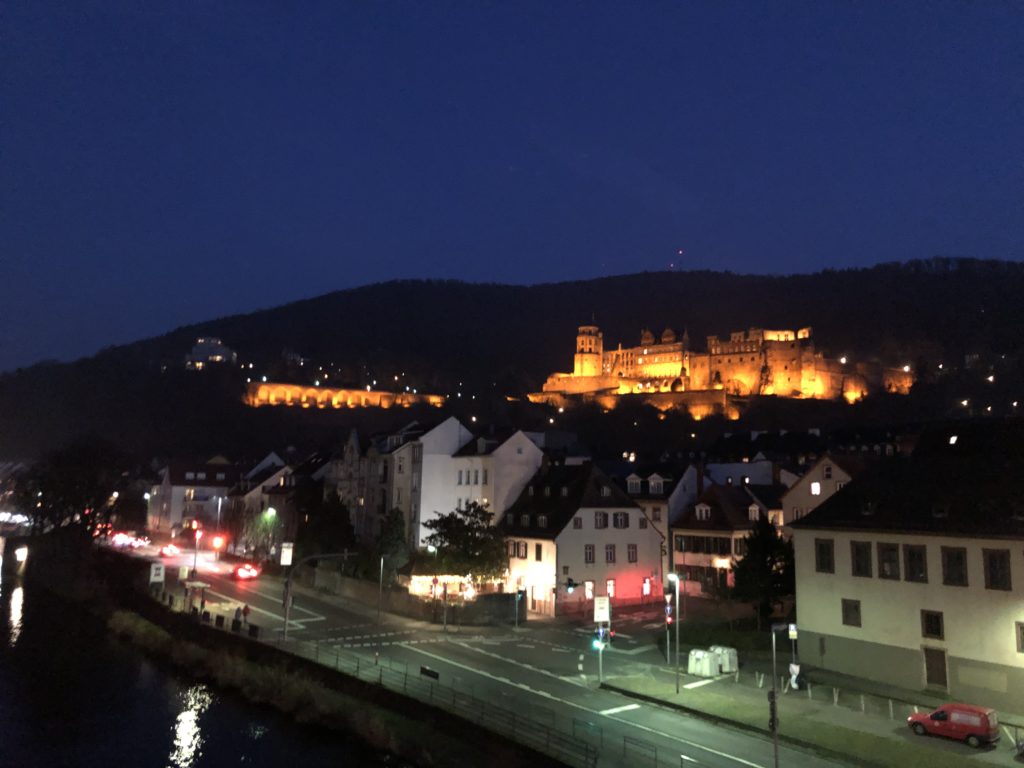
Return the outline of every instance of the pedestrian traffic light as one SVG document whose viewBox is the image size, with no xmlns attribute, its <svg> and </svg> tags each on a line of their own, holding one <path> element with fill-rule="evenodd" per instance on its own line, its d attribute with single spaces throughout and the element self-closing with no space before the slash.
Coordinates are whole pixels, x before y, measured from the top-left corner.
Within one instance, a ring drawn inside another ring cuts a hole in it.
<svg viewBox="0 0 1024 768">
<path fill-rule="evenodd" d="M 605 646 L 609 644 L 608 637 L 608 629 L 604 627 L 598 627 L 595 631 L 592 646 L 596 650 L 602 650 Z"/>
<path fill-rule="evenodd" d="M 568 593 L 571 594 L 573 593 L 576 585 L 572 578 L 567 578 L 566 588 Z"/>
<path fill-rule="evenodd" d="M 670 604 L 666 604 L 665 609 L 665 623 L 670 626 L 673 622 L 673 606 Z"/>
</svg>

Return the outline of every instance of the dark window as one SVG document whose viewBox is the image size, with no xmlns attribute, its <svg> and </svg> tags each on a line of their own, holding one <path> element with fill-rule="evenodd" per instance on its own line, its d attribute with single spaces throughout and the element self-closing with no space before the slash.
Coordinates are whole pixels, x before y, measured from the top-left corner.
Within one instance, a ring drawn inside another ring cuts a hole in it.
<svg viewBox="0 0 1024 768">
<path fill-rule="evenodd" d="M 861 604 L 859 600 L 846 599 L 842 599 L 842 624 L 849 626 L 862 627 L 861 612 Z"/>
<path fill-rule="evenodd" d="M 616 545 L 612 544 L 606 544 L 605 551 L 606 549 L 606 563 L 616 563 Z"/>
<path fill-rule="evenodd" d="M 900 580 L 899 545 L 888 543 L 877 543 L 878 559 L 878 567 L 879 577 L 883 579 L 889 579 Z"/>
<path fill-rule="evenodd" d="M 540 528 L 546 528 L 548 520 L 547 516 L 542 514 L 543 515 L 538 515 L 537 522 L 537 526 Z"/>
<path fill-rule="evenodd" d="M 905 572 L 904 577 L 906 581 L 924 583 L 928 582 L 926 547 L 922 545 L 904 545 L 904 568 Z"/>
<path fill-rule="evenodd" d="M 944 640 L 944 633 L 943 616 L 942 612 L 935 611 L 921 610 L 921 617 L 922 637 L 941 640 Z"/>
<path fill-rule="evenodd" d="M 542 555 L 543 551 L 541 543 L 535 543 L 535 561 L 542 561 Z"/>
<path fill-rule="evenodd" d="M 997 550 L 983 549 L 983 554 L 986 589 L 1001 590 L 1011 590 L 1010 554 L 1009 550 Z"/>
<path fill-rule="evenodd" d="M 629 514 L 626 512 L 615 512 L 613 515 L 613 526 L 618 529 L 624 529 L 629 527 Z"/>
<path fill-rule="evenodd" d="M 815 539 L 815 547 L 816 571 L 822 573 L 835 573 L 834 548 L 834 541 L 831 539 Z"/>
<path fill-rule="evenodd" d="M 675 535 L 674 538 L 674 550 L 678 552 L 686 552 L 685 543 L 685 537 L 681 535 Z"/>
<path fill-rule="evenodd" d="M 1015 625 L 1017 648 L 1018 653 L 1024 653 L 1024 622 L 1016 622 Z"/>
<path fill-rule="evenodd" d="M 870 542 L 865 542 L 851 541 L 851 553 L 852 575 L 859 577 L 870 577 L 873 575 L 872 562 L 872 554 Z"/>
<path fill-rule="evenodd" d="M 628 544 L 627 547 L 628 561 L 631 563 L 636 563 L 638 560 L 638 553 L 636 544 Z"/>
<path fill-rule="evenodd" d="M 608 513 L 599 511 L 595 512 L 595 528 L 599 529 L 603 529 L 608 527 Z"/>
<path fill-rule="evenodd" d="M 638 520 L 638 527 L 641 529 L 646 529 L 648 524 L 646 517 L 641 516 Z"/>
<path fill-rule="evenodd" d="M 967 553 L 965 548 L 953 547 L 941 547 L 942 557 L 943 584 L 951 586 L 968 586 L 967 565 Z"/>
<path fill-rule="evenodd" d="M 585 544 L 585 563 L 589 564 L 593 564 L 595 560 L 595 548 L 593 544 Z"/>
<path fill-rule="evenodd" d="M 582 529 L 583 525 L 582 524 L 582 518 L 577 516 L 573 520 L 573 529 Z"/>
<path fill-rule="evenodd" d="M 518 548 L 517 555 L 519 559 L 527 559 L 527 542 L 523 541 L 518 542 Z"/>
</svg>

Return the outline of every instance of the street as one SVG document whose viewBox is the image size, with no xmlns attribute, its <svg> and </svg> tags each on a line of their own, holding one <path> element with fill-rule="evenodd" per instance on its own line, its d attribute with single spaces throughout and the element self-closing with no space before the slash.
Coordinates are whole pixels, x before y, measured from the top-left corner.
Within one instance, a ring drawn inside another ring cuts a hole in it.
<svg viewBox="0 0 1024 768">
<path fill-rule="evenodd" d="M 378 624 L 376 608 L 295 587 L 288 642 L 315 642 L 319 654 L 328 656 L 337 650 L 362 655 L 371 663 L 379 652 L 381 660 L 415 671 L 428 666 L 446 684 L 516 712 L 528 713 L 535 719 L 572 725 L 571 732 L 600 748 L 600 765 L 635 765 L 638 750 L 651 758 L 653 749 L 663 762 L 670 754 L 684 766 L 771 768 L 771 743 L 767 739 L 598 688 L 598 661 L 589 630 L 549 621 L 530 622 L 522 628 L 459 627 L 457 609 L 450 608 L 448 632 L 440 626 L 383 613 Z M 283 642 L 283 581 L 262 576 L 249 582 L 233 580 L 228 566 L 200 557 L 198 579 L 211 585 L 206 591 L 206 609 L 233 618 L 236 607 L 250 606 L 249 624 L 260 626 L 264 641 Z M 651 617 L 642 612 L 618 626 L 615 646 L 604 651 L 603 668 L 605 681 L 627 674 L 664 672 L 671 669 L 651 638 L 658 636 Z M 799 768 L 840 764 L 782 745 L 779 764 Z M 168 591 L 175 594 L 176 566 L 192 566 L 192 554 L 162 559 L 168 566 Z"/>
</svg>

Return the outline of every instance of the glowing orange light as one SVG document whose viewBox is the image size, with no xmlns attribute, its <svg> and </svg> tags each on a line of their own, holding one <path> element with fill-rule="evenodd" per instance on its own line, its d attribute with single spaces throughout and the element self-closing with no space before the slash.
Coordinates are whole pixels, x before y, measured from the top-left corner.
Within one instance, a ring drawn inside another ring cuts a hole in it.
<svg viewBox="0 0 1024 768">
<path fill-rule="evenodd" d="M 217 535 L 212 538 L 212 544 L 215 549 L 221 549 L 224 545 L 225 541 L 223 536 Z"/>
</svg>

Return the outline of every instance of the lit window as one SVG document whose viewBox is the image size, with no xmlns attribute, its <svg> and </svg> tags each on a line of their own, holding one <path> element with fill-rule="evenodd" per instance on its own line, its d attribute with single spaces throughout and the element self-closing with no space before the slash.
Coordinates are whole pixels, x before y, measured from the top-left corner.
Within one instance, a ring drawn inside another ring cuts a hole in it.
<svg viewBox="0 0 1024 768">
<path fill-rule="evenodd" d="M 821 483 L 817 481 L 813 481 L 810 488 L 812 496 L 817 496 L 821 495 Z"/>
<path fill-rule="evenodd" d="M 606 593 L 609 598 L 615 598 L 615 579 L 609 579 L 606 583 Z"/>
<path fill-rule="evenodd" d="M 584 582 L 585 596 L 587 600 L 592 600 L 594 597 L 594 582 L 589 580 Z"/>
</svg>

